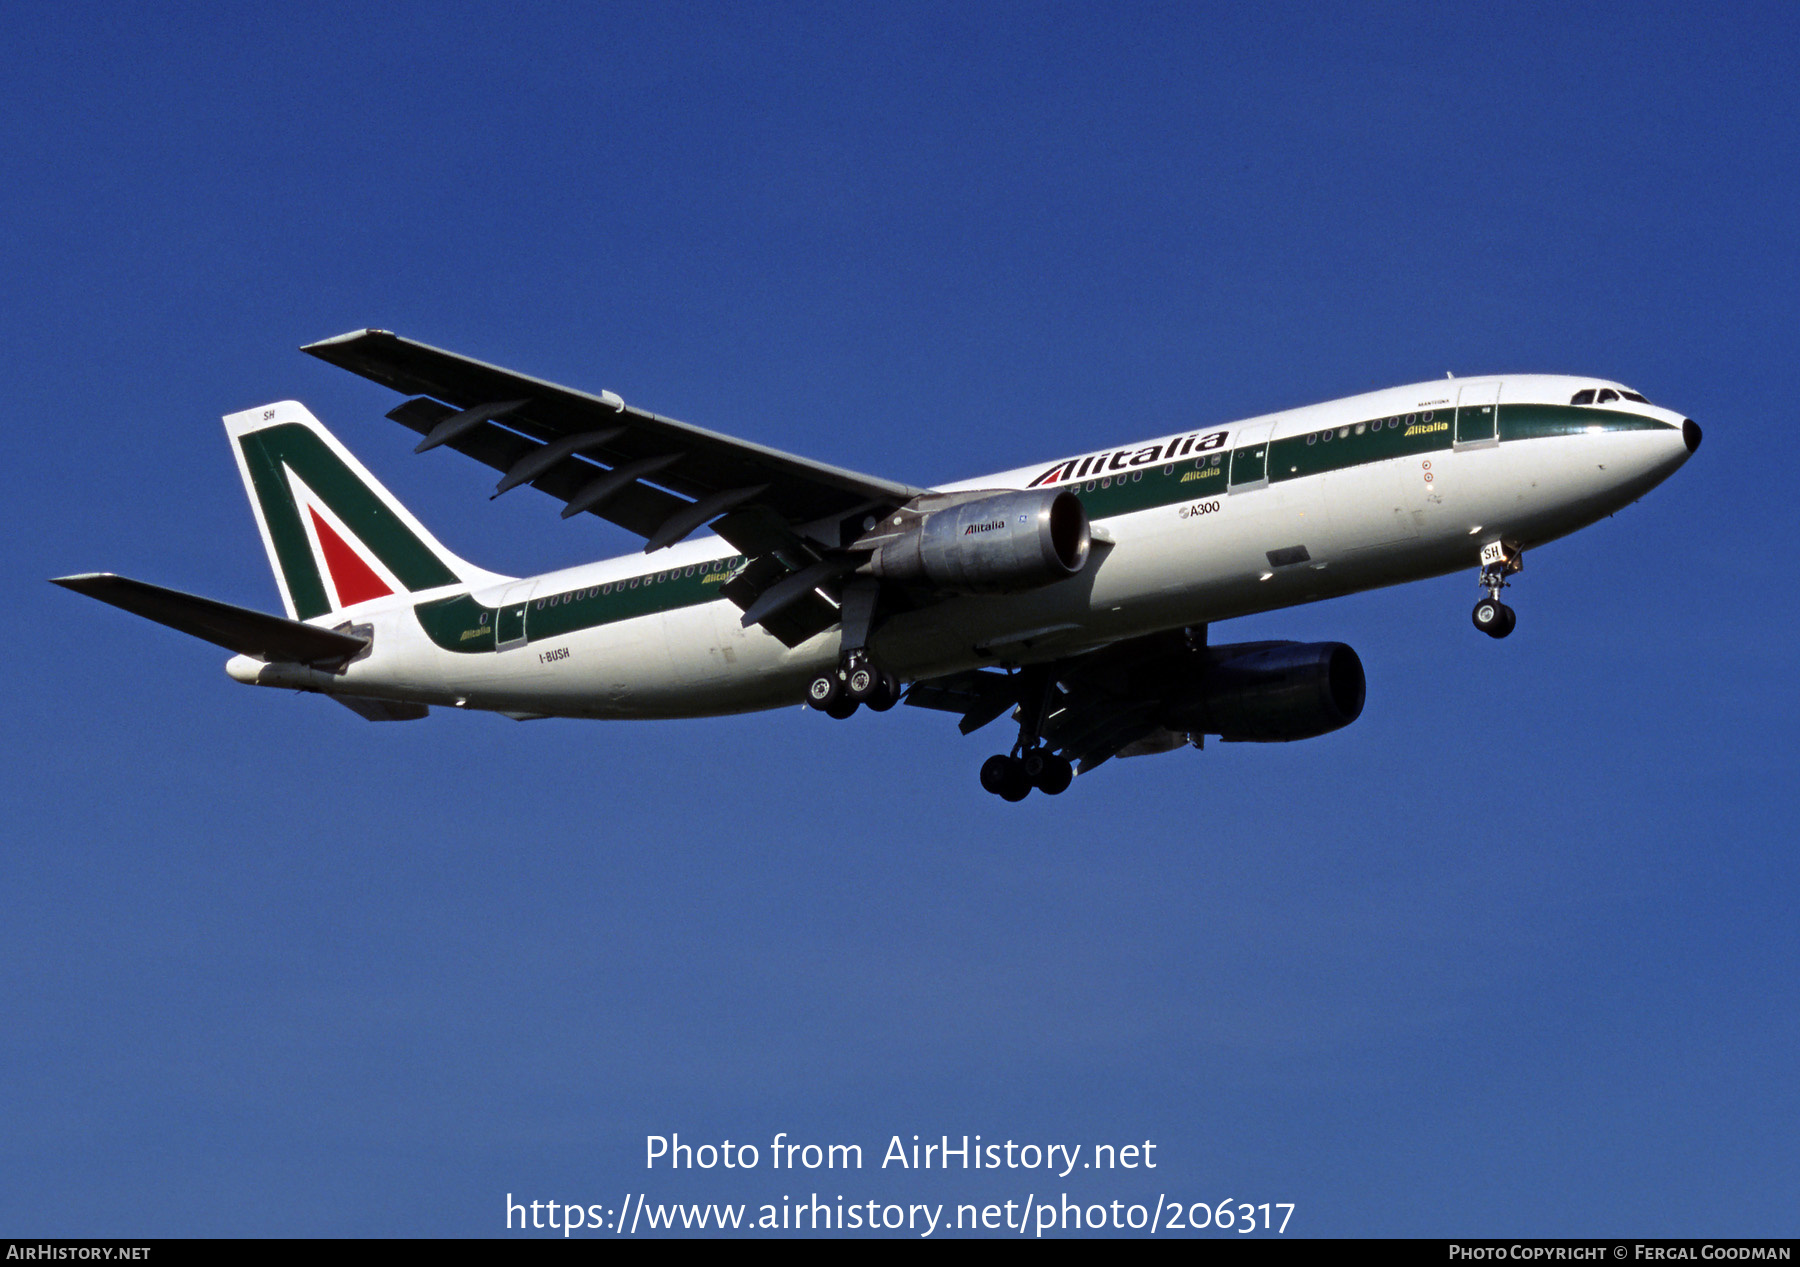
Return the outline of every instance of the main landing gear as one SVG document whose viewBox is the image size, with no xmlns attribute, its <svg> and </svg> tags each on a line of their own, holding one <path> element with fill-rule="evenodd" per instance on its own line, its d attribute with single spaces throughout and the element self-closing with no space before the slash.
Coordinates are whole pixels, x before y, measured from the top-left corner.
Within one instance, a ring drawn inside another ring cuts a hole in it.
<svg viewBox="0 0 1800 1267">
<path fill-rule="evenodd" d="M 1522 570 L 1522 551 L 1495 541 L 1482 549 L 1480 583 L 1488 594 L 1474 606 L 1472 620 L 1476 628 L 1496 639 L 1503 638 L 1512 632 L 1516 624 L 1516 614 L 1511 607 L 1500 600 L 1500 590 L 1510 587 L 1505 578 Z"/>
<path fill-rule="evenodd" d="M 900 699 L 902 688 L 898 679 L 875 668 L 863 651 L 855 651 L 846 655 L 837 667 L 814 678 L 808 685 L 807 704 L 839 720 L 850 717 L 859 706 L 866 705 L 873 711 L 882 712 L 892 708 Z"/>
<path fill-rule="evenodd" d="M 1021 801 L 1035 788 L 1049 795 L 1057 795 L 1068 788 L 1073 778 L 1073 767 L 1066 759 L 1053 753 L 1046 747 L 1039 746 L 1023 750 L 1023 755 L 996 755 L 989 758 L 981 767 L 980 780 L 984 789 L 1010 802 Z"/>
<path fill-rule="evenodd" d="M 980 780 L 984 789 L 1010 802 L 1022 801 L 1034 788 L 1048 795 L 1058 795 L 1069 787 L 1075 774 L 1071 763 L 1042 743 L 1043 722 L 1050 710 L 1056 687 L 1053 676 L 1046 674 L 1040 688 L 1024 690 L 1019 708 L 1020 736 L 1011 753 L 992 756 L 981 767 Z"/>
<path fill-rule="evenodd" d="M 852 580 L 843 589 L 840 602 L 841 652 L 837 667 L 814 678 L 808 685 L 807 701 L 810 706 L 836 719 L 846 719 L 864 704 L 877 713 L 889 710 L 900 700 L 903 687 L 897 678 L 874 667 L 868 655 L 867 643 L 874 624 L 880 589 L 872 580 Z"/>
</svg>

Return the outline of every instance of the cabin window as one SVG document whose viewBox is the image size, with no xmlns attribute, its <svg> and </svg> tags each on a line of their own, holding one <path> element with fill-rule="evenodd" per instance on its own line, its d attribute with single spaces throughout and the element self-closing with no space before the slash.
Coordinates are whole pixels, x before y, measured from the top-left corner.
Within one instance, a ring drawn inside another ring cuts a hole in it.
<svg viewBox="0 0 1800 1267">
<path fill-rule="evenodd" d="M 1617 401 L 1619 397 L 1617 392 L 1611 389 L 1601 389 L 1596 402 L 1602 404 Z"/>
<path fill-rule="evenodd" d="M 1366 430 L 1366 424 L 1362 424 L 1358 423 L 1355 428 L 1355 432 L 1358 436 L 1364 434 Z"/>
<path fill-rule="evenodd" d="M 1317 443 L 1317 433 L 1307 434 L 1306 441 L 1307 445 L 1311 446 Z"/>
<path fill-rule="evenodd" d="M 1578 390 L 1571 398 L 1571 405 L 1582 405 L 1593 404 L 1596 396 L 1596 389 L 1591 389 Z"/>
<path fill-rule="evenodd" d="M 1142 471 L 1138 471 L 1132 473 L 1132 481 L 1137 482 L 1141 481 L 1142 475 Z"/>
</svg>

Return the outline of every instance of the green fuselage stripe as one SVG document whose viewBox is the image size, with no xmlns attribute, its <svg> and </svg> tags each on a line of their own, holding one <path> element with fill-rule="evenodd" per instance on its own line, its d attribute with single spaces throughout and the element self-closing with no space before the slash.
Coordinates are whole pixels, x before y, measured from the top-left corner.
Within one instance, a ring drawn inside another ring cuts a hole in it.
<svg viewBox="0 0 1800 1267">
<path fill-rule="evenodd" d="M 525 625 L 528 642 L 537 642 L 617 622 L 703 604 L 720 598 L 720 588 L 746 560 L 741 555 L 603 584 L 598 583 L 535 598 L 528 605 Z M 459 652 L 495 651 L 496 608 L 484 606 L 468 594 L 415 605 L 415 611 L 426 633 L 438 647 Z"/>
<path fill-rule="evenodd" d="M 1354 423 L 1170 463 L 1151 463 L 1104 478 L 1048 485 L 1068 488 L 1080 496 L 1090 520 L 1097 521 L 1227 493 L 1234 469 L 1239 484 L 1265 470 L 1272 484 L 1380 462 L 1451 449 L 1456 433 L 1456 409 L 1449 408 Z M 736 557 L 533 598 L 527 617 L 527 640 L 533 642 L 720 599 L 719 588 L 747 560 Z M 1589 407 L 1528 404 L 1499 405 L 1498 437 L 1503 442 L 1584 434 L 1596 428 L 1613 431 L 1669 429 L 1671 425 L 1637 415 Z M 466 595 L 416 605 L 422 628 L 438 647 L 459 652 L 494 651 L 495 610 Z"/>
</svg>

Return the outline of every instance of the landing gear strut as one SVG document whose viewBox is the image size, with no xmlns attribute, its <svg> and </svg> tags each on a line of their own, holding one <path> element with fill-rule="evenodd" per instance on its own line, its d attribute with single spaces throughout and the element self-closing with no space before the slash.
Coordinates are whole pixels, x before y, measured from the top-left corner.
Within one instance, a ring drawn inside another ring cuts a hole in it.
<svg viewBox="0 0 1800 1267">
<path fill-rule="evenodd" d="M 841 598 L 841 654 L 837 666 L 813 679 L 808 688 L 807 704 L 837 719 L 849 718 L 862 704 L 879 713 L 893 707 L 903 694 L 899 679 L 874 667 L 865 646 L 873 626 L 879 590 L 872 582 L 862 580 L 845 585 Z"/>
<path fill-rule="evenodd" d="M 1500 590 L 1511 587 L 1505 578 L 1522 570 L 1522 551 L 1500 542 L 1494 542 L 1482 548 L 1480 582 L 1487 595 L 1475 605 L 1471 616 L 1476 628 L 1496 639 L 1505 638 L 1516 626 L 1516 613 L 1500 599 Z"/>
<path fill-rule="evenodd" d="M 992 756 L 981 767 L 980 780 L 984 789 L 1010 802 L 1022 801 L 1034 787 L 1048 795 L 1056 795 L 1068 789 L 1074 774 L 1071 763 L 1042 742 L 1042 730 L 1057 691 L 1054 676 L 1041 671 L 1041 681 L 1026 680 L 1019 707 L 1020 736 L 1011 753 Z"/>
</svg>

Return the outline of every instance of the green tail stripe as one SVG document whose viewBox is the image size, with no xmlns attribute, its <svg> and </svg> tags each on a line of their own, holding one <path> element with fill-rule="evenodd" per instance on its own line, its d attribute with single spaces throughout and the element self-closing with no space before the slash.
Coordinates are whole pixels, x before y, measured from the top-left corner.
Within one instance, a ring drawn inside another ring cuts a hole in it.
<svg viewBox="0 0 1800 1267">
<path fill-rule="evenodd" d="M 290 467 L 411 592 L 454 583 L 460 578 L 310 429 L 301 423 L 288 423 L 244 434 L 238 441 L 298 619 L 310 619 L 333 610 L 283 467 Z"/>
</svg>

